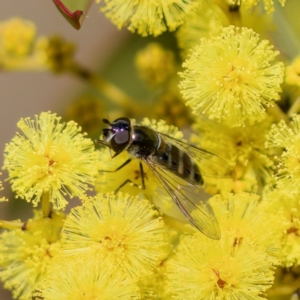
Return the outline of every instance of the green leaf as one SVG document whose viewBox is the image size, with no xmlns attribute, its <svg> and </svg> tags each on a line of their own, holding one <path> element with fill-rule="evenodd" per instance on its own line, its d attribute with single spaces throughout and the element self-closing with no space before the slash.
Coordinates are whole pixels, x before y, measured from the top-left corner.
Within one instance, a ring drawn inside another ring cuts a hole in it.
<svg viewBox="0 0 300 300">
<path fill-rule="evenodd" d="M 53 0 L 54 3 L 65 18 L 74 28 L 79 29 L 80 29 L 83 21 L 86 15 L 88 10 L 93 2 L 93 0 Z"/>
</svg>

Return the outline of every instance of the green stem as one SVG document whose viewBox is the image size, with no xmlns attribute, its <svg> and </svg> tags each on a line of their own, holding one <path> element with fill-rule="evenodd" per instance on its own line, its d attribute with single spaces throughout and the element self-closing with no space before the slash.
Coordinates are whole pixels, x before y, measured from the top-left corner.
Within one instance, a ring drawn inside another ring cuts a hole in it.
<svg viewBox="0 0 300 300">
<path fill-rule="evenodd" d="M 42 196 L 42 212 L 44 217 L 49 217 L 51 211 L 50 202 L 49 192 L 44 192 Z"/>
<path fill-rule="evenodd" d="M 96 88 L 106 97 L 113 103 L 126 110 L 131 112 L 135 115 L 141 115 L 141 110 L 145 110 L 145 112 L 150 108 L 145 108 L 145 105 L 140 105 L 139 101 L 131 99 L 126 93 L 110 82 L 106 80 L 98 74 L 95 73 L 83 68 L 75 63 L 69 70 L 73 74 L 88 82 L 91 85 Z"/>
<path fill-rule="evenodd" d="M 288 297 L 291 297 L 294 292 L 299 288 L 300 284 L 300 278 L 294 278 L 296 279 L 288 280 L 289 281 L 284 283 L 276 285 L 268 290 L 267 293 L 270 298 L 275 297 L 282 297 L 282 299 L 291 299 Z M 287 278 L 282 278 L 281 281 L 286 281 Z"/>
<path fill-rule="evenodd" d="M 231 24 L 235 26 L 240 27 L 242 26 L 242 22 L 240 10 L 240 5 L 236 5 L 232 4 L 233 5 L 228 5 L 228 14 L 230 21 Z"/>
<path fill-rule="evenodd" d="M 0 220 L 0 228 L 5 229 L 23 229 L 24 225 L 24 223 L 22 222 L 14 221 L 10 221 Z"/>
<path fill-rule="evenodd" d="M 300 97 L 298 97 L 294 102 L 290 108 L 287 114 L 288 114 L 288 115 L 290 118 L 292 114 L 297 113 L 300 111 Z"/>
<path fill-rule="evenodd" d="M 289 121 L 289 119 L 287 115 L 283 112 L 279 106 L 275 103 L 273 107 L 269 107 L 267 108 L 267 112 L 272 116 L 275 122 L 280 122 L 278 121 L 283 120 L 288 123 Z"/>
<path fill-rule="evenodd" d="M 287 284 L 285 285 L 281 285 L 268 291 L 268 295 L 269 297 L 282 296 L 280 297 L 286 296 L 290 296 L 295 292 L 298 287 L 293 285 L 291 286 Z"/>
</svg>

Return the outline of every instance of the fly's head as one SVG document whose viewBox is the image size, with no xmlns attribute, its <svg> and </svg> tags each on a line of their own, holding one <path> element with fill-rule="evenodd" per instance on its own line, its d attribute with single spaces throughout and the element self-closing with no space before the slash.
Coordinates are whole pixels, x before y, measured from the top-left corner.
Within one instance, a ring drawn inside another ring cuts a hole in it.
<svg viewBox="0 0 300 300">
<path fill-rule="evenodd" d="M 103 130 L 102 137 L 103 135 L 103 140 L 98 140 L 97 142 L 106 146 L 107 146 L 115 152 L 114 157 L 121 153 L 123 151 L 127 149 L 131 142 L 131 135 L 132 129 L 130 119 L 128 118 L 122 117 L 124 118 L 119 118 L 114 121 L 111 124 L 108 119 L 103 119 L 104 123 L 110 126 L 109 128 L 104 128 Z"/>
</svg>

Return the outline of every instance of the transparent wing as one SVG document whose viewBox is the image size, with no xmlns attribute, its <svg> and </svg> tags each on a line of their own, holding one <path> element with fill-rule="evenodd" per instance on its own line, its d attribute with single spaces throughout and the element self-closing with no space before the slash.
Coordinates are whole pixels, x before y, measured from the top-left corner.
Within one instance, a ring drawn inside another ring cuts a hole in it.
<svg viewBox="0 0 300 300">
<path fill-rule="evenodd" d="M 166 168 L 155 162 L 149 157 L 142 159 L 149 167 L 157 177 L 172 198 L 173 200 L 183 213 L 193 225 L 205 235 L 212 239 L 220 239 L 220 229 L 212 208 L 208 202 L 200 199 L 201 188 L 199 186 L 193 185 L 175 175 Z"/>
<path fill-rule="evenodd" d="M 229 172 L 231 172 L 231 168 L 228 162 L 222 158 L 210 152 L 187 143 L 176 139 L 163 133 L 157 132 L 158 136 L 159 134 L 165 142 L 172 144 L 177 147 L 182 151 L 186 153 L 194 159 L 197 164 L 199 164 L 200 170 L 202 175 L 204 176 L 218 178 L 223 178 L 228 176 Z"/>
</svg>

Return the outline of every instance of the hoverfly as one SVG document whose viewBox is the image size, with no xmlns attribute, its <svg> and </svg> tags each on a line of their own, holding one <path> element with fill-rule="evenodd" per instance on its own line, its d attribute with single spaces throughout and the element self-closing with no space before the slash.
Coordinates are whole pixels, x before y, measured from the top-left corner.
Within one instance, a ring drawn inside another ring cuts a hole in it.
<svg viewBox="0 0 300 300">
<path fill-rule="evenodd" d="M 195 160 L 203 161 L 209 168 L 210 162 L 217 163 L 211 158 L 219 158 L 213 154 L 167 135 L 156 131 L 146 126 L 132 124 L 129 118 L 121 117 L 110 123 L 108 119 L 103 119 L 104 123 L 111 127 L 103 129 L 103 140 L 97 140 L 97 142 L 106 146 L 115 152 L 113 158 L 126 150 L 132 158 L 136 158 L 140 159 L 140 168 L 143 188 L 145 188 L 142 162 L 144 162 L 156 176 L 179 208 L 187 218 L 197 229 L 210 238 L 215 239 L 219 239 L 221 235 L 218 223 L 213 210 L 207 200 L 199 202 L 199 195 L 203 182 L 203 178 Z M 118 171 L 132 160 L 130 158 L 117 169 Z M 195 202 L 198 202 L 196 206 Z"/>
</svg>

